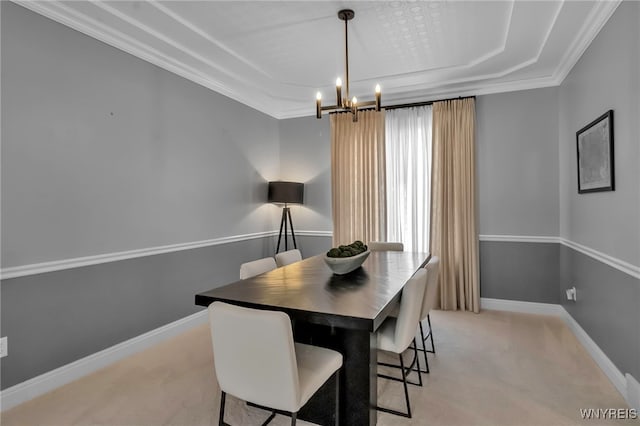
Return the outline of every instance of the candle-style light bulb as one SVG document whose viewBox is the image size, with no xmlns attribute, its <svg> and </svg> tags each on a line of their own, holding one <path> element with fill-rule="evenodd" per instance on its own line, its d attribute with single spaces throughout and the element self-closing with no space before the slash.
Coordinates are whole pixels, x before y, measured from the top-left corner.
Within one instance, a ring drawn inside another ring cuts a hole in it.
<svg viewBox="0 0 640 426">
<path fill-rule="evenodd" d="M 380 111 L 381 107 L 381 88 L 379 84 L 378 83 L 375 87 L 375 97 L 376 111 Z"/>
<path fill-rule="evenodd" d="M 375 92 L 376 94 L 380 94 L 381 92 L 381 88 L 379 84 L 376 84 L 375 88 Z"/>
<path fill-rule="evenodd" d="M 339 76 L 336 80 L 336 87 L 341 87 L 342 85 L 342 81 L 340 77 Z"/>
<path fill-rule="evenodd" d="M 319 120 L 321 117 L 321 99 L 322 97 L 321 92 L 317 92 L 316 97 L 316 116 Z"/>
<path fill-rule="evenodd" d="M 338 77 L 336 80 L 336 105 L 341 108 L 343 107 L 343 102 L 341 94 L 342 80 Z"/>
<path fill-rule="evenodd" d="M 357 103 L 357 99 L 355 96 L 352 98 L 351 109 L 353 121 L 353 122 L 357 122 L 358 120 L 358 112 Z"/>
</svg>

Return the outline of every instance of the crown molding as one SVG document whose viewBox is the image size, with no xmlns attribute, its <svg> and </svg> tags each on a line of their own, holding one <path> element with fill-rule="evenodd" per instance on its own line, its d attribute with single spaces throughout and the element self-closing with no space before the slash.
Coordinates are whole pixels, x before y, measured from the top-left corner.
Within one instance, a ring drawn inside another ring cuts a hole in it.
<svg viewBox="0 0 640 426">
<path fill-rule="evenodd" d="M 269 78 L 273 78 L 273 76 L 268 74 L 257 65 L 250 60 L 241 55 L 220 41 L 210 35 L 205 31 L 178 13 L 168 7 L 158 0 L 146 0 L 149 4 L 157 9 L 192 32 L 209 42 L 217 48 L 223 51 L 251 68 L 255 72 L 261 74 L 265 77 Z"/>
<path fill-rule="evenodd" d="M 245 81 L 234 72 L 202 56 L 176 41 L 148 27 L 139 21 L 100 1 L 91 2 L 94 6 L 135 28 L 182 52 L 197 61 L 215 69 L 219 76 L 205 75 L 200 71 L 156 49 L 75 10 L 59 0 L 43 1 L 13 0 L 17 4 L 178 75 L 277 119 L 283 119 L 314 115 L 313 103 L 299 107 L 287 108 L 285 100 L 267 92 L 259 81 Z M 463 79 L 440 82 L 437 86 L 414 90 L 415 95 L 384 96 L 389 100 L 397 102 L 416 102 L 431 99 L 473 95 L 481 95 L 556 86 L 561 83 L 621 2 L 621 0 L 596 2 L 587 19 L 558 66 L 550 76 L 504 82 L 487 81 L 512 73 L 537 61 L 544 46 L 547 42 L 564 2 L 560 2 L 538 52 L 535 56 L 502 72 L 476 77 L 467 81 Z M 163 14 L 209 42 L 216 48 L 241 62 L 266 79 L 270 78 L 253 63 L 175 12 L 154 0 L 149 4 Z M 503 43 L 502 48 L 498 47 L 477 60 L 481 62 L 505 48 Z M 247 89 L 261 92 L 263 96 L 256 96 Z M 507 26 L 511 26 L 513 3 Z M 403 89 L 409 90 L 410 84 Z"/>
<path fill-rule="evenodd" d="M 560 85 L 604 26 L 623 0 L 610 0 L 608 1 L 597 1 L 594 8 L 589 15 L 581 29 L 576 35 L 571 45 L 567 50 L 559 65 L 554 73 L 555 85 Z"/>
</svg>

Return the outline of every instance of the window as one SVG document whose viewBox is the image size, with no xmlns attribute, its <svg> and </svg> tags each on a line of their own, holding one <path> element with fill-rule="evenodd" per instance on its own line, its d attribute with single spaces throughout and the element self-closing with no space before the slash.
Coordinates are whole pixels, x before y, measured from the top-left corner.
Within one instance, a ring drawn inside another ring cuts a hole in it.
<svg viewBox="0 0 640 426">
<path fill-rule="evenodd" d="M 387 210 L 387 240 L 403 242 L 406 251 L 429 251 L 429 231 L 431 172 L 432 118 L 432 106 L 422 106 L 418 107 L 387 110 L 385 118 L 386 180 Z"/>
</svg>

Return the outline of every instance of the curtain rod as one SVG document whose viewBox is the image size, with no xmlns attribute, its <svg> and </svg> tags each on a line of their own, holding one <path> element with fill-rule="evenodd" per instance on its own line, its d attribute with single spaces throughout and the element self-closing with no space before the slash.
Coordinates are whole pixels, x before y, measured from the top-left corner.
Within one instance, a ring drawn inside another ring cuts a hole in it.
<svg viewBox="0 0 640 426">
<path fill-rule="evenodd" d="M 387 110 L 414 107 L 432 105 L 433 103 L 454 100 L 458 100 L 474 98 L 475 100 L 476 96 L 474 95 L 472 96 L 468 96 L 435 100 L 431 101 L 426 101 L 411 103 L 391 105 L 387 106 L 383 106 L 382 109 Z M 346 113 L 351 111 L 332 111 L 328 114 L 333 114 Z M 368 110 L 376 108 L 372 106 L 372 107 L 362 108 L 359 110 Z"/>
<path fill-rule="evenodd" d="M 392 109 L 405 108 L 422 106 L 431 105 L 437 102 L 441 102 L 453 100 L 459 100 L 473 98 L 477 97 L 476 96 L 469 96 L 452 98 L 436 100 L 411 103 L 392 105 L 382 107 L 385 109 Z"/>
</svg>

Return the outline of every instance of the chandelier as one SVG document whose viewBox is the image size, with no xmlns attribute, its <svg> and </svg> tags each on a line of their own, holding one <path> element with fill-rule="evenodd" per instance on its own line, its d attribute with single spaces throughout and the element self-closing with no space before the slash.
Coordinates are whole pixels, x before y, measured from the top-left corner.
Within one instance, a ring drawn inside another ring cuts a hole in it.
<svg viewBox="0 0 640 426">
<path fill-rule="evenodd" d="M 349 9 L 345 9 L 338 12 L 338 16 L 340 20 L 344 21 L 345 47 L 345 70 L 346 96 L 342 97 L 342 82 L 341 78 L 337 78 L 336 83 L 336 104 L 329 106 L 322 106 L 322 93 L 318 92 L 316 98 L 316 117 L 320 120 L 323 111 L 338 112 L 351 112 L 353 116 L 353 121 L 357 123 L 358 117 L 358 110 L 366 108 L 375 107 L 376 112 L 381 110 L 381 89 L 378 83 L 375 88 L 375 101 L 359 102 L 355 96 L 350 97 L 349 86 L 350 86 L 349 77 L 348 42 L 348 22 L 354 18 L 355 12 Z"/>
</svg>

